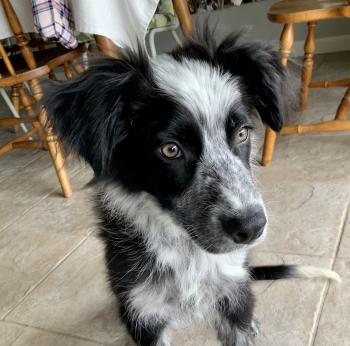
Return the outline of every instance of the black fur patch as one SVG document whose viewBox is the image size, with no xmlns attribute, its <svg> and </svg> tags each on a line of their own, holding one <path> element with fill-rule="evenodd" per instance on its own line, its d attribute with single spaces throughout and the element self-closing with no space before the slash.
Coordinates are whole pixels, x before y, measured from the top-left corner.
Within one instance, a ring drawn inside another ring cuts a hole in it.
<svg viewBox="0 0 350 346">
<path fill-rule="evenodd" d="M 273 266 L 266 266 L 250 267 L 249 270 L 251 276 L 253 280 L 272 280 L 285 279 L 295 277 L 295 272 L 296 266 L 290 265 L 277 265 Z"/>
</svg>

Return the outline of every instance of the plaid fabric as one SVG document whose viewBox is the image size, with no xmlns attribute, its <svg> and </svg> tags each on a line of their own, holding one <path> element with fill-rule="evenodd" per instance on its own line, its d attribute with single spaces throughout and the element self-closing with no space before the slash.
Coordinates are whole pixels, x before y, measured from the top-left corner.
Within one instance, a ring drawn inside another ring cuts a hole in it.
<svg viewBox="0 0 350 346">
<path fill-rule="evenodd" d="M 32 9 L 34 20 L 34 24 L 40 35 L 46 40 L 58 40 L 61 44 L 67 48 L 75 48 L 78 44 L 77 40 L 74 34 L 74 23 L 71 11 L 68 4 L 68 0 L 32 0 Z"/>
</svg>

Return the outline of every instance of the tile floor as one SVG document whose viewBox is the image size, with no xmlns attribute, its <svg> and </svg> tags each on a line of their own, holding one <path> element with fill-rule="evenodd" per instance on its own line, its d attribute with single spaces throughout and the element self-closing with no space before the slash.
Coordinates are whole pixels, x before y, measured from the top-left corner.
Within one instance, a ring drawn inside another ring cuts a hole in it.
<svg viewBox="0 0 350 346">
<path fill-rule="evenodd" d="M 0 346 L 47 346 L 84 346 L 109 345 L 122 346 L 131 344 L 117 317 L 115 302 L 107 287 L 101 245 L 96 235 L 96 223 L 89 196 L 91 191 L 85 185 L 91 177 L 91 171 L 80 162 L 70 162 L 69 166 L 74 192 L 73 198 L 65 199 L 60 196 L 56 178 L 47 153 L 19 150 L 0 158 Z M 318 280 L 314 281 L 291 280 L 269 283 L 263 282 L 253 285 L 257 298 L 257 315 L 261 323 L 261 335 L 257 340 L 257 346 L 304 346 L 308 345 L 327 346 L 350 346 L 349 320 L 350 316 L 350 221 L 348 215 L 350 196 L 350 134 L 334 134 L 279 138 L 274 163 L 270 168 L 257 168 L 257 181 L 266 201 L 270 218 L 269 239 L 251 255 L 253 263 L 299 263 L 333 268 L 343 277 L 343 283 L 339 285 Z M 322 119 L 333 114 L 343 93 L 343 89 L 311 91 L 308 110 L 303 114 L 295 114 L 292 119 Z M 344 78 L 349 71 L 350 52 L 318 56 L 314 78 Z M 173 345 L 218 345 L 213 332 L 204 326 L 197 325 L 174 334 Z M 12 135 L 1 129 L 0 138 L 3 142 Z M 0 114 L 6 114 L 2 105 Z"/>
</svg>

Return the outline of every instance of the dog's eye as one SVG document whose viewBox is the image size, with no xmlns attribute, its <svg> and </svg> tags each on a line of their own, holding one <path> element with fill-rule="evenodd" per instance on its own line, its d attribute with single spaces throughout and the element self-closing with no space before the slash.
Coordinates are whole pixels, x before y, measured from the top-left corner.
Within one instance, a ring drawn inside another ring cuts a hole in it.
<svg viewBox="0 0 350 346">
<path fill-rule="evenodd" d="M 160 148 L 160 150 L 161 154 L 165 157 L 170 159 L 174 159 L 178 158 L 182 156 L 182 153 L 180 149 L 176 143 L 168 143 L 164 145 Z"/>
<path fill-rule="evenodd" d="M 251 130 L 247 127 L 242 127 L 244 128 L 241 128 L 237 134 L 237 139 L 239 143 L 243 143 L 244 142 L 248 139 L 249 135 L 249 130 Z"/>
</svg>

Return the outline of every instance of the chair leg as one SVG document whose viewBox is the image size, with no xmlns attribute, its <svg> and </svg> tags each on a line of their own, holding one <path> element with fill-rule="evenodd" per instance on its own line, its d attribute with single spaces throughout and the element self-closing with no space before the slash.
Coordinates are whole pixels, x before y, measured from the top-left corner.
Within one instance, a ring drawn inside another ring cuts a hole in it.
<svg viewBox="0 0 350 346">
<path fill-rule="evenodd" d="M 18 88 L 15 86 L 13 86 L 11 92 L 11 96 L 12 104 L 14 108 L 16 114 L 18 115 L 20 107 L 20 101 L 19 97 Z M 16 134 L 19 130 L 19 126 L 17 125 L 16 124 L 13 128 L 13 129 Z"/>
<path fill-rule="evenodd" d="M 262 162 L 261 162 L 263 166 L 268 166 L 272 162 L 276 141 L 277 133 L 267 126 L 266 128 L 264 144 L 263 151 Z"/>
<path fill-rule="evenodd" d="M 294 40 L 294 29 L 293 24 L 285 24 L 281 34 L 280 41 L 280 49 L 281 61 L 282 65 L 287 66 L 289 57 L 290 55 Z"/>
<path fill-rule="evenodd" d="M 48 127 L 46 114 L 44 108 L 40 112 L 39 117 L 40 123 L 43 128 L 47 130 L 47 134 L 46 139 L 48 150 L 50 154 L 57 175 L 59 180 L 64 197 L 70 197 L 72 194 L 72 190 L 68 173 L 65 166 L 65 162 L 60 143 L 57 140 L 55 136 L 54 136 L 50 127 Z"/>
<path fill-rule="evenodd" d="M 148 38 L 151 55 L 151 57 L 155 58 L 157 54 L 155 44 L 155 35 L 156 31 L 155 30 L 151 30 L 149 33 Z"/>
<path fill-rule="evenodd" d="M 187 2 L 186 0 L 172 0 L 173 2 L 174 9 L 176 13 L 178 18 L 179 18 L 180 26 L 184 35 L 187 36 L 193 37 L 196 35 L 195 30 L 190 13 Z"/>
<path fill-rule="evenodd" d="M 350 108 L 350 88 L 348 88 L 337 110 L 335 119 L 338 120 L 345 120 L 347 117 L 348 112 L 349 114 Z"/>
<path fill-rule="evenodd" d="M 179 37 L 176 31 L 177 30 L 171 30 L 171 33 L 176 43 L 180 46 L 182 46 L 182 42 Z"/>
<path fill-rule="evenodd" d="M 317 23 L 315 22 L 308 22 L 308 34 L 305 42 L 304 49 L 305 53 L 302 74 L 302 84 L 301 88 L 300 107 L 301 111 L 304 111 L 306 108 L 309 92 L 309 85 L 311 81 L 312 77 L 313 67 L 314 62 L 315 42 L 315 30 Z"/>
<path fill-rule="evenodd" d="M 294 40 L 294 29 L 293 24 L 285 24 L 280 39 L 280 47 L 281 63 L 285 66 L 287 66 L 288 60 L 290 55 Z M 275 146 L 277 135 L 269 126 L 266 129 L 264 145 L 263 150 L 262 160 L 261 162 L 263 166 L 268 166 L 272 162 Z"/>
<path fill-rule="evenodd" d="M 70 197 L 72 194 L 72 190 L 69 178 L 68 173 L 65 166 L 65 162 L 59 142 L 52 136 L 48 136 L 47 143 L 49 152 L 57 174 L 61 187 L 64 197 Z"/>
</svg>

